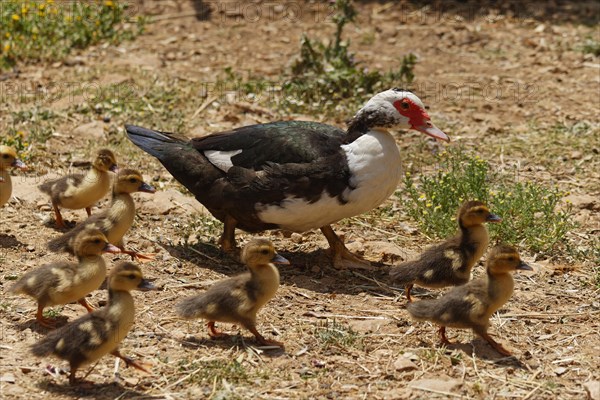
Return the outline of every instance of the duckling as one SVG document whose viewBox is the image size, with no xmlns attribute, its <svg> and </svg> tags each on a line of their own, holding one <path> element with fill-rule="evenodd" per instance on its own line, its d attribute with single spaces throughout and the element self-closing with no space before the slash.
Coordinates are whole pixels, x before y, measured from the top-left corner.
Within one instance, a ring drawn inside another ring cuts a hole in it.
<svg viewBox="0 0 600 400">
<path fill-rule="evenodd" d="M 267 345 L 284 346 L 281 342 L 266 339 L 256 330 L 256 315 L 260 308 L 266 304 L 275 295 L 279 285 L 280 276 L 277 267 L 272 263 L 285 264 L 290 262 L 276 253 L 272 243 L 268 239 L 258 238 L 248 243 L 241 252 L 241 260 L 249 267 L 250 271 L 218 282 L 202 294 L 185 299 L 176 306 L 178 315 L 186 319 L 201 318 L 208 320 L 209 335 L 214 338 L 228 336 L 215 329 L 215 322 L 239 323 L 251 332 L 261 345 Z"/>
<path fill-rule="evenodd" d="M 411 291 L 414 284 L 431 288 L 439 288 L 447 286 L 464 284 L 470 279 L 471 269 L 481 257 L 488 245 L 489 238 L 487 230 L 483 224 L 487 222 L 501 222 L 502 220 L 499 216 L 492 214 L 484 203 L 479 201 L 467 201 L 460 207 L 457 218 L 460 230 L 455 236 L 428 249 L 416 260 L 403 263 L 391 269 L 390 276 L 394 282 L 405 285 L 405 294 L 409 302 L 412 302 Z"/>
<path fill-rule="evenodd" d="M 50 328 L 54 328 L 54 321 L 43 316 L 43 311 L 45 307 L 77 301 L 90 312 L 94 311 L 85 298 L 87 294 L 99 288 L 106 276 L 106 267 L 105 262 L 101 255 L 102 252 L 120 252 L 118 248 L 110 244 L 104 234 L 98 229 L 92 228 L 81 231 L 74 240 L 74 252 L 78 259 L 78 263 L 58 262 L 47 264 L 25 274 L 9 290 L 14 293 L 26 294 L 36 299 L 38 305 L 36 319 L 40 325 Z"/>
<path fill-rule="evenodd" d="M 109 353 L 124 360 L 127 366 L 132 366 L 145 372 L 149 372 L 142 365 L 130 358 L 120 354 L 118 347 L 133 325 L 135 316 L 134 301 L 130 291 L 135 290 L 147 291 L 157 289 L 151 283 L 143 278 L 141 270 L 137 265 L 127 262 L 122 262 L 115 267 L 108 278 L 108 284 L 109 300 L 106 306 L 83 316 L 72 322 L 50 333 L 39 342 L 32 346 L 32 353 L 40 357 L 52 354 L 59 358 L 69 361 L 70 365 L 69 383 L 73 385 L 76 381 L 76 373 L 79 368 L 94 362 Z"/>
<path fill-rule="evenodd" d="M 94 160 L 90 169 L 87 174 L 71 174 L 57 179 L 49 180 L 38 187 L 44 193 L 50 196 L 56 219 L 56 224 L 59 228 L 65 226 L 59 207 L 70 209 L 78 209 L 85 208 L 88 218 L 91 214 L 91 207 L 98 201 L 104 197 L 110 188 L 111 179 L 108 171 L 115 172 L 118 170 L 116 159 L 112 151 L 105 149 L 101 149 Z"/>
<path fill-rule="evenodd" d="M 416 320 L 427 320 L 441 325 L 438 332 L 442 343 L 449 344 L 445 331 L 446 327 L 465 328 L 470 328 L 490 344 L 497 352 L 508 357 L 512 354 L 500 344 L 492 339 L 487 332 L 491 315 L 506 303 L 511 296 L 514 288 L 514 282 L 510 272 L 518 270 L 532 270 L 532 268 L 521 260 L 517 250 L 513 247 L 505 245 L 498 245 L 491 250 L 487 263 L 487 274 L 482 278 L 474 280 L 453 289 L 438 299 L 432 300 L 425 300 L 409 304 L 406 309 Z"/>
<path fill-rule="evenodd" d="M 98 229 L 107 237 L 108 241 L 121 249 L 121 252 L 142 259 L 149 259 L 150 257 L 131 251 L 125 250 L 123 237 L 133 224 L 135 213 L 135 205 L 131 193 L 138 192 L 154 193 L 156 189 L 144 182 L 141 175 L 138 171 L 130 169 L 122 169 L 117 175 L 116 181 L 114 185 L 112 201 L 110 207 L 106 210 L 90 217 L 83 222 L 77 225 L 70 231 L 57 238 L 50 241 L 47 247 L 52 251 L 66 251 L 73 254 L 73 245 L 75 237 L 81 231 L 93 227 Z"/>
<path fill-rule="evenodd" d="M 2 180 L 2 184 L 0 187 L 0 207 L 7 203 L 11 196 L 12 192 L 12 183 L 10 175 L 7 170 L 10 167 L 14 167 L 22 169 L 26 169 L 26 165 L 18 159 L 14 148 L 8 146 L 0 145 L 0 179 Z"/>
</svg>

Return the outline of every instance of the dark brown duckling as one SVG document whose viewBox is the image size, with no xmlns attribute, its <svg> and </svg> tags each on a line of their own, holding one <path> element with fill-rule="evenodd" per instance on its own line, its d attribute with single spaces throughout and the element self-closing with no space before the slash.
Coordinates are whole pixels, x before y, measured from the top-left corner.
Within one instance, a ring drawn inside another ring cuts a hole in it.
<svg viewBox="0 0 600 400">
<path fill-rule="evenodd" d="M 439 333 L 442 343 L 449 344 L 445 331 L 446 327 L 469 328 L 484 339 L 496 350 L 502 355 L 511 356 L 510 352 L 490 337 L 487 331 L 489 327 L 489 320 L 493 313 L 503 306 L 513 294 L 514 283 L 511 273 L 517 270 L 532 270 L 532 268 L 522 261 L 516 249 L 506 245 L 498 245 L 491 250 L 487 263 L 487 274 L 483 277 L 454 288 L 440 298 L 433 300 L 424 300 L 409 304 L 407 309 L 414 319 L 434 322 L 440 325 Z"/>
<path fill-rule="evenodd" d="M 50 333 L 32 346 L 32 353 L 39 357 L 50 355 L 69 361 L 70 365 L 70 373 L 69 380 L 70 384 L 76 383 L 76 372 L 81 367 L 92 363 L 109 353 L 124 360 L 128 366 L 132 366 L 143 371 L 148 372 L 141 364 L 119 353 L 118 347 L 133 325 L 135 316 L 134 301 L 130 290 L 140 290 L 144 291 L 156 289 L 152 284 L 143 278 L 140 268 L 134 264 L 125 262 L 117 265 L 110 274 L 108 281 L 109 300 L 106 306 L 82 317 Z"/>
<path fill-rule="evenodd" d="M 80 209 L 85 208 L 88 216 L 91 216 L 91 207 L 108 193 L 111 183 L 111 179 L 109 171 L 114 172 L 118 170 L 116 159 L 112 151 L 105 149 L 101 149 L 98 153 L 89 171 L 85 174 L 70 174 L 60 178 L 47 181 L 38 187 L 44 193 L 50 196 L 56 219 L 56 225 L 63 228 L 65 225 L 60 212 L 60 207 L 70 209 Z"/>
<path fill-rule="evenodd" d="M 85 296 L 100 287 L 106 276 L 106 265 L 101 252 L 120 252 L 118 248 L 109 244 L 104 234 L 99 229 L 87 229 L 80 232 L 76 237 L 74 243 L 74 252 L 78 259 L 78 263 L 64 262 L 57 262 L 44 265 L 23 275 L 9 290 L 14 293 L 26 294 L 36 299 L 38 304 L 36 319 L 40 325 L 50 328 L 54 328 L 54 321 L 43 316 L 43 311 L 45 307 L 77 301 L 90 312 L 94 310 L 86 301 Z"/>
<path fill-rule="evenodd" d="M 209 335 L 214 338 L 228 335 L 215 330 L 215 321 L 241 324 L 253 334 L 261 345 L 267 345 L 284 346 L 281 342 L 266 339 L 256 330 L 256 313 L 276 294 L 280 281 L 279 271 L 273 263 L 284 264 L 290 264 L 287 260 L 276 253 L 272 243 L 268 240 L 263 238 L 257 238 L 248 243 L 242 251 L 241 260 L 249 267 L 249 272 L 244 273 L 218 282 L 202 294 L 185 299 L 177 305 L 177 313 L 185 319 L 202 318 L 208 320 Z"/>
<path fill-rule="evenodd" d="M 460 207 L 457 218 L 460 230 L 456 235 L 439 244 L 433 246 L 423 252 L 419 259 L 403 263 L 391 269 L 390 276 L 394 282 L 405 286 L 405 293 L 408 301 L 413 302 L 410 293 L 414 284 L 430 288 L 439 288 L 467 283 L 470 278 L 472 268 L 482 256 L 488 246 L 489 238 L 484 222 L 501 222 L 501 218 L 491 213 L 486 205 L 479 201 L 467 201 Z"/>
<path fill-rule="evenodd" d="M 123 238 L 132 225 L 135 217 L 135 203 L 130 193 L 139 192 L 154 193 L 155 189 L 143 181 L 142 175 L 138 171 L 130 169 L 124 169 L 118 172 L 116 181 L 114 185 L 112 201 L 109 208 L 98 214 L 93 215 L 81 223 L 77 225 L 70 231 L 57 238 L 51 240 L 48 244 L 48 248 L 52 251 L 66 251 L 73 254 L 73 241 L 77 234 L 82 230 L 93 227 L 105 234 L 109 242 L 120 248 L 123 253 L 142 259 L 148 259 L 149 257 L 130 251 L 125 250 L 125 246 Z"/>
</svg>

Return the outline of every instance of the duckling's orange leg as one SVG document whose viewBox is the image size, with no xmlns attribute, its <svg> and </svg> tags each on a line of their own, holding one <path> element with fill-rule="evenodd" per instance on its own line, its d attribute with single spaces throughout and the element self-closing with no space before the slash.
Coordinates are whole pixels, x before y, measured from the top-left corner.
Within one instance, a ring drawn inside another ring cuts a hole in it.
<svg viewBox="0 0 600 400">
<path fill-rule="evenodd" d="M 445 345 L 451 345 L 452 343 L 450 342 L 446 336 L 446 327 L 444 326 L 440 326 L 438 330 L 438 334 L 440 338 L 441 343 Z"/>
<path fill-rule="evenodd" d="M 85 209 L 87 213 L 88 217 L 91 216 L 91 207 L 86 207 Z"/>
<path fill-rule="evenodd" d="M 326 225 L 320 228 L 320 229 L 326 238 L 329 244 L 334 268 L 339 269 L 359 269 L 372 270 L 369 262 L 358 257 L 352 253 L 345 247 L 344 243 L 336 234 L 333 230 L 330 225 Z"/>
<path fill-rule="evenodd" d="M 484 331 L 479 331 L 481 332 L 476 332 L 485 340 L 499 353 L 505 356 L 512 356 L 511 352 L 506 349 L 499 343 L 494 340 L 488 333 Z"/>
<path fill-rule="evenodd" d="M 409 284 L 405 286 L 405 295 L 409 303 L 412 303 L 413 301 L 412 297 L 411 296 L 411 290 L 413 286 L 413 284 Z"/>
<path fill-rule="evenodd" d="M 209 331 L 209 336 L 213 339 L 224 338 L 229 337 L 229 335 L 223 332 L 216 329 L 215 325 L 215 321 L 210 321 L 207 323 L 207 327 Z"/>
<path fill-rule="evenodd" d="M 65 225 L 59 208 L 57 204 L 53 202 L 52 203 L 55 214 L 56 226 L 60 228 L 65 228 Z"/>
<path fill-rule="evenodd" d="M 222 252 L 230 253 L 234 251 L 236 247 L 235 235 L 235 231 L 237 222 L 232 216 L 227 215 L 224 220 L 224 229 L 222 234 L 218 242 L 220 244 Z"/>
<path fill-rule="evenodd" d="M 84 307 L 85 307 L 88 312 L 91 312 L 95 310 L 95 308 L 90 305 L 85 298 L 81 298 L 83 299 L 79 299 L 78 302 L 80 304 Z"/>
<path fill-rule="evenodd" d="M 149 253 L 150 254 L 145 254 L 139 253 L 135 251 L 126 250 L 123 246 L 118 246 L 121 251 L 121 253 L 131 256 L 132 260 L 136 260 L 141 263 L 147 263 L 155 259 L 155 254 Z"/>
<path fill-rule="evenodd" d="M 144 366 L 135 360 L 129 357 L 125 356 L 124 356 L 117 350 L 115 350 L 110 354 L 121 359 L 125 362 L 127 367 L 133 367 L 144 372 L 151 374 L 151 371 L 147 370 Z"/>
<path fill-rule="evenodd" d="M 56 323 L 57 322 L 52 319 L 43 316 L 43 311 L 44 307 L 38 303 L 38 307 L 36 315 L 36 319 L 39 324 L 49 329 L 54 329 Z"/>
<path fill-rule="evenodd" d="M 276 341 L 274 340 L 270 340 L 265 338 L 257 331 L 255 326 L 251 325 L 245 325 L 245 326 L 255 337 L 257 341 L 260 345 L 269 346 L 273 346 L 284 347 L 284 346 L 283 342 Z"/>
</svg>

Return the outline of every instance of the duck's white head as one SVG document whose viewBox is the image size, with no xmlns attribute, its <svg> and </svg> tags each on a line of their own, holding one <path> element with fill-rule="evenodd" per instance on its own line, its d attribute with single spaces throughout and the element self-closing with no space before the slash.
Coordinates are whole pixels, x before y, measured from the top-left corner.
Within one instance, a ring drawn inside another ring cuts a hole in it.
<svg viewBox="0 0 600 400">
<path fill-rule="evenodd" d="M 414 129 L 439 140 L 450 141 L 449 137 L 432 123 L 421 100 L 413 93 L 405 89 L 394 88 L 379 93 L 372 97 L 357 113 L 350 124 L 349 130 L 356 129 L 365 131 L 374 128 L 387 128 Z"/>
</svg>

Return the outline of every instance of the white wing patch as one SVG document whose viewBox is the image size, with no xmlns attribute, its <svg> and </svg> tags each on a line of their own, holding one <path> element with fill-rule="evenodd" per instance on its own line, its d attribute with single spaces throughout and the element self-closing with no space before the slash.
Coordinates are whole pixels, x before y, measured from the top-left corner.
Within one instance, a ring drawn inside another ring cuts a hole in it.
<svg viewBox="0 0 600 400">
<path fill-rule="evenodd" d="M 227 151 L 209 150 L 204 151 L 204 154 L 210 162 L 218 168 L 225 172 L 227 172 L 233 165 L 231 158 L 236 155 L 242 152 L 241 148 L 240 150 Z"/>
</svg>

